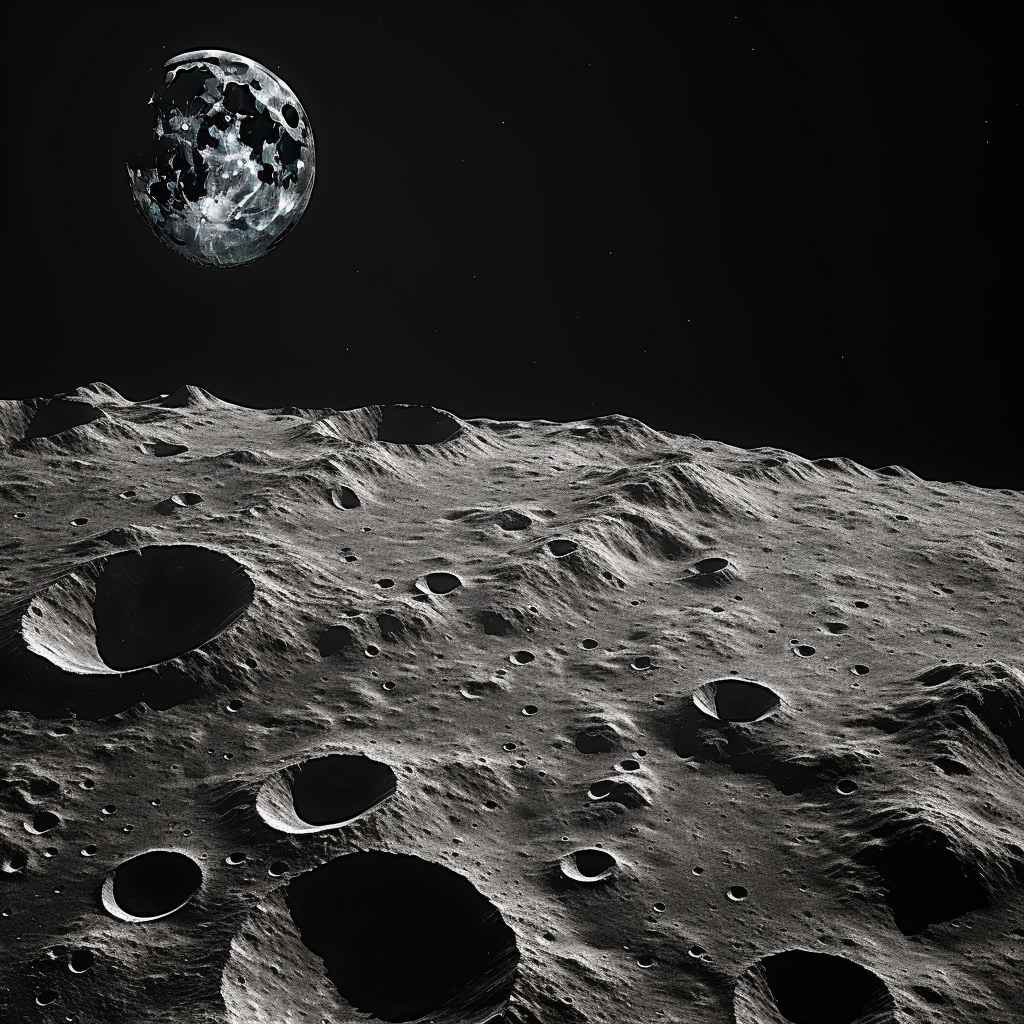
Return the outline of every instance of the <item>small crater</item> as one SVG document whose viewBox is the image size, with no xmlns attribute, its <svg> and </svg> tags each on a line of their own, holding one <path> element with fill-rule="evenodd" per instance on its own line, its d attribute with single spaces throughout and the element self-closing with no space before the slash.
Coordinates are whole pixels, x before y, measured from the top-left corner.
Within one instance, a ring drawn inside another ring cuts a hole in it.
<svg viewBox="0 0 1024 1024">
<path fill-rule="evenodd" d="M 137 491 L 131 489 L 119 493 L 119 498 L 126 500 L 133 498 L 137 496 Z"/>
<path fill-rule="evenodd" d="M 23 822 L 25 830 L 32 834 L 40 835 L 50 831 L 61 824 L 61 819 L 54 813 L 47 811 L 43 811 L 34 815 L 31 821 Z"/>
<path fill-rule="evenodd" d="M 198 864 L 185 854 L 167 850 L 152 850 L 121 863 L 104 882 L 101 897 L 105 909 L 114 916 L 126 921 L 145 922 L 168 916 L 184 907 L 193 897 L 203 879 L 202 871 Z"/>
<path fill-rule="evenodd" d="M 78 517 L 70 521 L 70 525 L 77 527 L 86 525 L 89 521 L 89 519 L 85 517 Z"/>
<path fill-rule="evenodd" d="M 642 767 L 639 761 L 632 759 L 625 759 L 616 766 L 617 770 L 628 772 L 638 771 Z"/>
<path fill-rule="evenodd" d="M 525 650 L 521 650 L 512 653 L 509 657 L 509 659 L 513 664 L 520 665 L 525 665 L 535 660 L 535 654 Z"/>
<path fill-rule="evenodd" d="M 747 899 L 749 894 L 747 889 L 741 885 L 735 885 L 728 888 L 726 895 L 731 901 L 739 902 Z"/>
<path fill-rule="evenodd" d="M 563 875 L 576 882 L 592 883 L 606 880 L 612 877 L 617 864 L 616 858 L 608 852 L 598 849 L 583 849 L 564 855 L 560 860 L 560 868 Z"/>
<path fill-rule="evenodd" d="M 650 657 L 646 656 L 640 656 L 631 661 L 631 668 L 640 671 L 650 668 L 652 662 Z"/>
<path fill-rule="evenodd" d="M 931 987 L 923 985 L 912 985 L 912 990 L 926 1002 L 933 1005 L 944 1005 L 947 1001 L 943 995 Z"/>
<path fill-rule="evenodd" d="M 611 792 L 615 785 L 615 781 L 610 779 L 604 779 L 593 783 L 587 792 L 591 799 L 597 800 L 606 798 Z"/>
<path fill-rule="evenodd" d="M 527 516 L 514 510 L 504 510 L 500 514 L 496 521 L 498 526 L 502 529 L 508 532 L 512 532 L 524 530 L 532 524 L 532 520 Z"/>
<path fill-rule="evenodd" d="M 157 442 L 141 443 L 138 449 L 145 454 L 149 454 L 158 457 L 169 457 L 185 453 L 189 450 L 188 446 L 181 444 Z"/>
<path fill-rule="evenodd" d="M 618 734 L 609 726 L 595 726 L 578 733 L 574 741 L 577 749 L 582 753 L 586 754 L 605 753 L 613 751 L 618 746 Z"/>
<path fill-rule="evenodd" d="M 321 657 L 328 657 L 342 651 L 352 648 L 355 644 L 356 639 L 352 630 L 344 625 L 336 625 L 330 627 L 320 634 L 317 641 L 317 646 Z"/>
<path fill-rule="evenodd" d="M 565 539 L 556 539 L 548 542 L 547 547 L 555 557 L 563 557 L 577 550 L 578 546 L 576 542 Z"/>
<path fill-rule="evenodd" d="M 855 601 L 853 604 L 854 608 L 863 609 L 870 607 L 868 603 L 864 601 Z"/>
<path fill-rule="evenodd" d="M 257 796 L 257 811 L 266 823 L 277 830 L 293 834 L 304 834 L 342 827 L 364 816 L 397 792 L 397 778 L 390 766 L 362 755 L 331 754 L 310 759 L 276 773 L 264 782 Z"/>
<path fill-rule="evenodd" d="M 330 500 L 333 505 L 340 509 L 351 509 L 360 507 L 361 503 L 360 500 L 354 491 L 346 486 L 342 486 L 331 490 L 330 495 Z"/>
<path fill-rule="evenodd" d="M 35 1001 L 38 1006 L 45 1006 L 50 1005 L 56 1002 L 58 998 L 58 994 L 54 991 L 50 990 L 44 990 L 36 995 Z"/>
<path fill-rule="evenodd" d="M 84 857 L 90 857 L 95 856 L 98 851 L 98 846 L 94 845 L 89 845 L 80 850 L 80 855 Z"/>
<path fill-rule="evenodd" d="M 429 594 L 442 595 L 450 593 L 463 585 L 461 579 L 453 574 L 445 572 L 433 572 L 419 578 L 416 582 L 416 586 L 421 592 Z"/>
<path fill-rule="evenodd" d="M 272 877 L 281 877 L 289 871 L 289 866 L 287 862 L 283 861 L 275 861 L 268 867 L 268 874 Z"/>
<path fill-rule="evenodd" d="M 395 580 L 388 578 L 381 578 L 376 581 L 375 586 L 381 589 L 389 589 L 395 586 Z"/>
<path fill-rule="evenodd" d="M 598 642 L 594 639 L 590 638 L 586 638 L 581 641 L 580 646 L 584 649 L 588 650 L 592 650 L 598 646 Z"/>
<path fill-rule="evenodd" d="M 693 694 L 694 704 L 706 715 L 727 722 L 757 722 L 773 714 L 780 706 L 780 697 L 768 687 L 754 681 L 742 679 L 720 679 L 703 684 Z"/>
<path fill-rule="evenodd" d="M 93 952 L 87 949 L 79 949 L 71 953 L 69 960 L 69 968 L 72 973 L 79 974 L 85 973 L 93 967 L 95 960 Z"/>
<path fill-rule="evenodd" d="M 662 902 L 656 902 L 653 906 L 653 910 L 658 913 L 664 913 L 667 908 L 666 904 Z"/>
<path fill-rule="evenodd" d="M 642 968 L 650 968 L 654 966 L 655 961 L 653 957 L 649 955 L 645 955 L 638 958 L 637 965 Z"/>
<path fill-rule="evenodd" d="M 239 699 L 233 699 L 227 703 L 225 707 L 228 712 L 235 713 L 241 710 L 244 705 L 243 701 Z"/>
<path fill-rule="evenodd" d="M 721 572 L 728 568 L 730 564 L 728 559 L 720 557 L 708 557 L 701 560 L 694 564 L 693 569 L 700 575 L 709 575 Z"/>
<path fill-rule="evenodd" d="M 969 775 L 973 774 L 970 768 L 961 762 L 949 757 L 944 756 L 940 756 L 933 759 L 932 763 L 942 771 L 945 775 Z"/>
<path fill-rule="evenodd" d="M 193 506 L 203 502 L 203 497 L 199 494 L 195 492 L 183 492 L 173 494 L 170 499 L 172 503 L 178 506 L 183 507 Z"/>
<path fill-rule="evenodd" d="M 367 657 L 375 657 L 380 654 L 380 649 L 375 645 L 371 644 L 364 647 L 364 655 Z"/>
<path fill-rule="evenodd" d="M 848 624 L 841 622 L 824 622 L 824 627 L 830 634 L 837 635 L 846 632 L 849 628 Z"/>
<path fill-rule="evenodd" d="M 802 657 L 808 657 L 812 656 L 816 653 L 816 649 L 812 646 L 804 644 L 800 644 L 792 648 L 793 653 L 797 656 Z"/>
<path fill-rule="evenodd" d="M 538 706 L 530 704 L 523 707 L 522 710 L 522 714 L 527 716 L 531 716 L 537 714 L 539 710 Z"/>
<path fill-rule="evenodd" d="M 244 862 L 247 858 L 245 852 L 233 852 L 225 858 L 225 863 L 232 866 L 238 865 Z"/>
<path fill-rule="evenodd" d="M 836 791 L 844 795 L 849 795 L 857 791 L 858 787 L 857 783 L 852 780 L 845 779 L 837 782 L 836 785 Z"/>
<path fill-rule="evenodd" d="M 870 670 L 868 666 L 862 665 L 855 665 L 850 668 L 851 673 L 857 675 L 861 675 L 868 674 Z"/>
</svg>

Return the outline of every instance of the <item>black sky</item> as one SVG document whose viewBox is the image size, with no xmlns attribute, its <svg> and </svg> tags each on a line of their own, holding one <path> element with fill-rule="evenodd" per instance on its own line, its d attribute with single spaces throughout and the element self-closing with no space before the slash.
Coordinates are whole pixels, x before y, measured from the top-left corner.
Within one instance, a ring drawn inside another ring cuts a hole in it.
<svg viewBox="0 0 1024 1024">
<path fill-rule="evenodd" d="M 11 6 L 3 17 L 20 78 L 19 122 L 6 132 L 8 355 L 0 372 L 0 397 L 40 397 L 100 379 L 135 401 L 191 383 L 245 406 L 351 407 L 382 402 L 424 402 L 466 417 L 574 419 L 616 412 L 740 446 L 773 445 L 810 457 L 841 454 L 873 467 L 897 462 L 928 478 L 1021 488 L 1024 478 L 1013 432 L 1020 419 L 1014 368 L 1021 326 L 1014 279 L 1021 226 L 1017 158 L 1020 75 L 1011 59 L 1012 5 L 965 3 L 490 3 L 213 5 L 183 17 L 161 5 Z M 234 50 L 275 69 L 300 96 L 316 134 L 316 185 L 306 214 L 281 246 L 250 267 L 223 272 L 191 264 L 157 242 L 136 212 L 123 168 L 150 116 L 145 105 L 171 55 L 204 47 Z"/>
</svg>

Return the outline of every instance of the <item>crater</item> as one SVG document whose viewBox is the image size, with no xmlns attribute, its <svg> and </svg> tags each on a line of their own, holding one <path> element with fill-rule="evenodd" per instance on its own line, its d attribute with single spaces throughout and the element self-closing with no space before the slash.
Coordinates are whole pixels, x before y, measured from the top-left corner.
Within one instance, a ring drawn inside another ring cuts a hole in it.
<svg viewBox="0 0 1024 1024">
<path fill-rule="evenodd" d="M 40 835 L 50 831 L 61 824 L 61 820 L 55 813 L 48 811 L 43 811 L 35 814 L 31 821 L 24 822 L 25 830 L 32 834 Z"/>
<path fill-rule="evenodd" d="M 37 410 L 23 439 L 27 441 L 37 438 L 53 436 L 94 421 L 104 415 L 99 409 L 86 403 L 57 398 L 51 400 Z"/>
<path fill-rule="evenodd" d="M 548 542 L 547 547 L 555 557 L 563 557 L 577 550 L 578 544 L 572 540 L 562 539 L 556 539 Z"/>
<path fill-rule="evenodd" d="M 327 657 L 355 646 L 356 640 L 354 633 L 350 628 L 344 625 L 334 625 L 323 631 L 318 638 L 317 645 L 321 657 Z"/>
<path fill-rule="evenodd" d="M 177 546 L 151 546 L 101 557 L 70 572 L 33 598 L 20 624 L 27 649 L 67 671 L 78 674 L 113 674 L 133 671 L 174 659 L 207 643 L 225 631 L 243 614 L 254 598 L 254 585 L 243 567 L 231 557 L 203 547 L 183 545 Z"/>
<path fill-rule="evenodd" d="M 189 450 L 188 446 L 176 443 L 156 442 L 144 442 L 138 446 L 141 452 L 158 457 L 167 457 L 182 454 Z"/>
<path fill-rule="evenodd" d="M 361 503 L 359 498 L 353 490 L 346 486 L 342 486 L 331 490 L 330 495 L 331 502 L 336 508 L 343 509 L 351 509 L 360 507 Z"/>
<path fill-rule="evenodd" d="M 328 978 L 355 1009 L 385 1022 L 407 1022 L 426 1018 L 450 1024 L 482 1024 L 500 1013 L 511 995 L 519 955 L 515 936 L 497 908 L 463 876 L 415 856 L 377 852 L 362 852 L 341 856 L 289 882 L 285 900 L 304 944 L 324 961 Z"/>
<path fill-rule="evenodd" d="M 362 755 L 333 754 L 307 760 L 279 771 L 266 780 L 259 790 L 256 806 L 260 817 L 274 829 L 291 834 L 305 834 L 339 828 L 365 815 L 391 797 L 397 791 L 397 778 L 390 766 Z"/>
<path fill-rule="evenodd" d="M 603 724 L 589 727 L 578 733 L 574 741 L 577 749 L 582 753 L 586 754 L 607 753 L 616 749 L 619 744 L 619 735 L 612 725 Z"/>
<path fill-rule="evenodd" d="M 613 876 L 618 863 L 613 855 L 604 850 L 589 848 L 575 851 L 567 854 L 560 859 L 560 870 L 565 877 L 575 882 L 594 883 L 608 880 Z"/>
<path fill-rule="evenodd" d="M 126 921 L 141 922 L 156 920 L 170 915 L 181 909 L 193 898 L 203 879 L 202 870 L 192 858 L 180 852 L 154 849 L 121 863 L 104 881 L 101 893 L 102 904 L 111 915 Z"/>
<path fill-rule="evenodd" d="M 734 991 L 734 1011 L 736 1024 L 763 1024 L 767 1021 L 791 1022 L 795 1024 L 897 1024 L 895 1002 L 885 982 L 873 972 L 851 960 L 837 955 L 792 949 L 761 958 L 738 978 Z"/>
<path fill-rule="evenodd" d="M 461 426 L 454 418 L 429 406 L 411 405 L 387 405 L 381 407 L 381 420 L 378 427 L 377 437 L 378 441 L 411 445 L 424 445 L 442 443 L 452 439 L 461 433 Z"/>
<path fill-rule="evenodd" d="M 178 506 L 184 507 L 196 505 L 203 502 L 203 496 L 195 492 L 182 492 L 173 494 L 170 499 L 172 503 Z"/>
<path fill-rule="evenodd" d="M 727 558 L 716 556 L 701 559 L 693 564 L 690 575 L 683 578 L 683 582 L 687 582 L 704 587 L 713 587 L 725 585 L 737 579 L 737 573 L 734 565 Z"/>
<path fill-rule="evenodd" d="M 512 653 L 509 657 L 509 659 L 513 664 L 520 665 L 525 665 L 535 660 L 535 654 L 525 650 L 521 650 Z"/>
<path fill-rule="evenodd" d="M 722 721 L 747 723 L 759 721 L 770 716 L 777 710 L 781 702 L 779 695 L 765 685 L 746 679 L 720 679 L 703 684 L 694 692 L 693 700 L 698 709 L 707 715 Z"/>
<path fill-rule="evenodd" d="M 415 586 L 420 592 L 438 595 L 448 594 L 463 585 L 461 579 L 453 574 L 446 572 L 433 572 L 417 578 Z"/>
</svg>

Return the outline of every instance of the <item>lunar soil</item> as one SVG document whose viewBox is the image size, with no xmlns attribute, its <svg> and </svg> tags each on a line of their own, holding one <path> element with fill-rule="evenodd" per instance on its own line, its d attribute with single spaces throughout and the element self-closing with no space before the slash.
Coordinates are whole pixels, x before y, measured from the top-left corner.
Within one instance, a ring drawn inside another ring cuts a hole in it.
<svg viewBox="0 0 1024 1024">
<path fill-rule="evenodd" d="M 258 410 L 230 404 L 195 386 L 136 403 L 98 382 L 57 397 L 0 401 L 0 1020 L 46 1024 L 340 1024 L 368 1020 L 441 1024 L 1010 1024 L 1021 1019 L 1024 940 L 1024 681 L 1021 636 L 1022 493 L 923 480 L 910 471 L 664 433 L 618 414 L 578 422 L 468 420 L 425 406 Z"/>
</svg>

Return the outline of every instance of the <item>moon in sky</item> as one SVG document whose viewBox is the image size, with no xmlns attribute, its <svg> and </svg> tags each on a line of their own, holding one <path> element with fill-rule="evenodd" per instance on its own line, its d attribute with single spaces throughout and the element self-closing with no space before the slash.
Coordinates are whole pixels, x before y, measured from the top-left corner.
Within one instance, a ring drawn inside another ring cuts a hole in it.
<svg viewBox="0 0 1024 1024">
<path fill-rule="evenodd" d="M 206 266 L 229 268 L 248 264 L 269 252 L 297 224 L 309 201 L 315 176 L 315 150 L 313 134 L 306 112 L 292 89 L 270 70 L 250 58 L 220 50 L 201 50 L 180 54 L 165 63 L 165 81 L 152 97 L 157 119 L 150 144 L 126 169 L 137 208 L 154 233 L 176 253 Z"/>
</svg>

